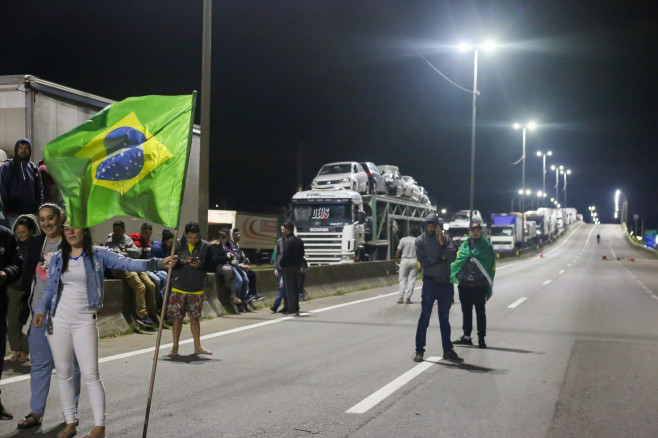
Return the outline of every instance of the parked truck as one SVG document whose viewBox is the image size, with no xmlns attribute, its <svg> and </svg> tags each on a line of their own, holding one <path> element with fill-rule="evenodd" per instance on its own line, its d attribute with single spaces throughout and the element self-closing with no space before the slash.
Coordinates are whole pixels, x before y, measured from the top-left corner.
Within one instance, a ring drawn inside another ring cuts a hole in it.
<svg viewBox="0 0 658 438">
<path fill-rule="evenodd" d="M 501 214 L 491 214 L 492 224 L 490 230 L 490 241 L 494 251 L 509 251 L 517 249 L 521 247 L 524 241 L 523 232 L 523 217 L 521 213 L 503 213 Z"/>
<path fill-rule="evenodd" d="M 526 211 L 526 217 L 527 219 L 535 222 L 536 226 L 536 232 L 537 238 L 541 241 L 546 241 L 554 238 L 557 233 L 557 210 L 552 208 L 539 208 L 535 211 Z"/>
<path fill-rule="evenodd" d="M 392 258 L 400 238 L 410 234 L 415 229 L 422 232 L 424 225 L 424 219 L 427 214 L 437 211 L 435 207 L 387 195 L 364 195 L 348 190 L 312 190 L 295 193 L 291 202 L 291 219 L 295 225 L 297 234 L 304 242 L 307 262 L 311 265 L 333 264 L 372 260 L 388 260 Z"/>
<path fill-rule="evenodd" d="M 218 231 L 239 228 L 241 236 L 239 244 L 241 249 L 247 254 L 252 263 L 256 262 L 256 251 L 260 249 L 260 256 L 261 260 L 269 260 L 269 257 L 273 251 L 279 234 L 279 227 L 282 222 L 280 217 L 276 215 L 243 212 L 231 210 L 208 210 L 208 235 L 209 239 L 214 239 Z"/>
</svg>

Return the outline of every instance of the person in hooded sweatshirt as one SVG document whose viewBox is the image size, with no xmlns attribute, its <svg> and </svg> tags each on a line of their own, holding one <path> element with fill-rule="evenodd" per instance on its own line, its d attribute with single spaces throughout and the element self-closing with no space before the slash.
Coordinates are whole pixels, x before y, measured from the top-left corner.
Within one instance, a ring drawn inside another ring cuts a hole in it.
<svg viewBox="0 0 658 438">
<path fill-rule="evenodd" d="M 21 138 L 16 142 L 13 159 L 6 161 L 0 168 L 0 197 L 4 208 L 5 224 L 9 229 L 21 214 L 36 214 L 44 199 L 42 181 L 38 169 L 30 160 L 32 152 L 32 143 L 26 138 Z"/>
</svg>

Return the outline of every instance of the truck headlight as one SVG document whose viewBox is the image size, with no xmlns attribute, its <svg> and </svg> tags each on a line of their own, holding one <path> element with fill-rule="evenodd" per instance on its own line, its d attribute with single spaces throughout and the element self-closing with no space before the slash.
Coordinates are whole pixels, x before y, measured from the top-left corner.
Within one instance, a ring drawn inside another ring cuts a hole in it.
<svg viewBox="0 0 658 438">
<path fill-rule="evenodd" d="M 311 184 L 313 185 L 317 185 L 318 181 L 317 183 L 317 180 L 313 180 Z"/>
<path fill-rule="evenodd" d="M 351 179 L 348 177 L 343 178 L 341 181 L 344 182 L 350 182 Z"/>
</svg>

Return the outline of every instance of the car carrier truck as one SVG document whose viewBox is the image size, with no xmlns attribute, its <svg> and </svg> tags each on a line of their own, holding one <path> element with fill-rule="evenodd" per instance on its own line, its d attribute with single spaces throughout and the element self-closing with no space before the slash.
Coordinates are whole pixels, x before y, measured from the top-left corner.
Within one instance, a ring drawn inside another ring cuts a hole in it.
<svg viewBox="0 0 658 438">
<path fill-rule="evenodd" d="M 399 198 L 383 195 L 364 195 L 348 190 L 312 190 L 295 193 L 291 202 L 291 219 L 295 225 L 297 234 L 304 242 L 307 263 L 311 266 L 373 260 L 391 260 L 400 238 L 410 234 L 413 230 L 424 231 L 424 219 L 427 214 L 437 211 L 435 207 Z"/>
</svg>

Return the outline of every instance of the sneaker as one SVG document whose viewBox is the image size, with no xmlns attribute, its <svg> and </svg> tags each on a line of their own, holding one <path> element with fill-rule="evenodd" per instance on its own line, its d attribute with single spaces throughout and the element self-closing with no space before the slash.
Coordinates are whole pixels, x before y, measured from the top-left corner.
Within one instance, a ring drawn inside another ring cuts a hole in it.
<svg viewBox="0 0 658 438">
<path fill-rule="evenodd" d="M 406 300 L 406 304 L 412 304 L 412 302 L 410 298 L 407 298 Z"/>
<path fill-rule="evenodd" d="M 246 298 L 246 302 L 249 303 L 255 300 L 256 300 L 256 295 L 248 295 Z"/>
<path fill-rule="evenodd" d="M 258 294 L 255 295 L 255 300 L 258 301 L 264 300 L 265 297 Z"/>
<path fill-rule="evenodd" d="M 144 328 L 151 329 L 157 328 L 156 324 L 147 316 L 145 316 L 140 318 L 140 317 L 136 318 L 136 322 L 142 327 Z"/>
<path fill-rule="evenodd" d="M 486 349 L 487 347 L 486 343 L 484 339 L 485 338 L 479 338 L 478 343 L 478 348 L 482 349 Z"/>
<path fill-rule="evenodd" d="M 422 352 L 415 351 L 413 356 L 412 358 L 414 362 L 423 362 L 423 359 L 424 353 Z"/>
<path fill-rule="evenodd" d="M 270 307 L 269 310 L 274 314 L 278 313 L 277 312 L 277 309 L 273 308 L 275 307 Z"/>
<path fill-rule="evenodd" d="M 455 351 L 451 350 L 443 354 L 443 359 L 449 361 L 459 362 L 463 362 L 464 360 L 463 358 L 459 357 Z"/>
<path fill-rule="evenodd" d="M 402 297 L 400 297 L 397 302 L 397 304 L 403 304 L 404 301 Z"/>
<path fill-rule="evenodd" d="M 458 345 L 473 345 L 472 339 L 471 339 L 464 336 L 461 337 L 455 341 L 453 341 L 453 344 Z"/>
</svg>

